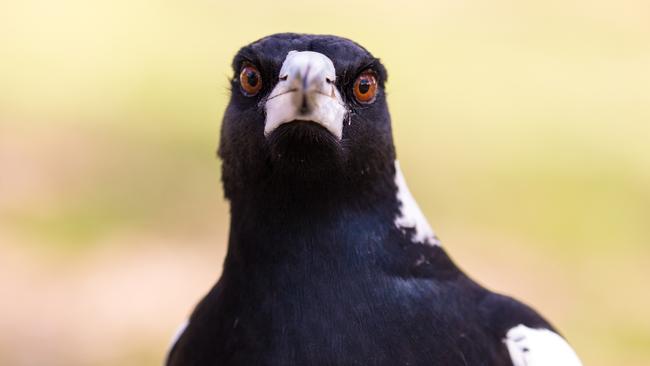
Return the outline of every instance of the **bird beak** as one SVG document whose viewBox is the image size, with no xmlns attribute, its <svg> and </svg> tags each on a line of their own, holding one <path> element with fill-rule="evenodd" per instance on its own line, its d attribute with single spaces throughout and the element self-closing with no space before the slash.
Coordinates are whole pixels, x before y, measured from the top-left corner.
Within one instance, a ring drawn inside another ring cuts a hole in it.
<svg viewBox="0 0 650 366">
<path fill-rule="evenodd" d="M 278 82 L 264 102 L 266 116 L 264 133 L 266 137 L 282 124 L 294 121 L 310 121 L 319 124 L 325 128 L 340 140 L 342 136 L 343 122 L 347 114 L 347 109 L 336 86 L 336 77 L 334 65 L 328 57 L 318 52 L 306 51 L 290 51 L 286 57 L 281 68 Z"/>
</svg>

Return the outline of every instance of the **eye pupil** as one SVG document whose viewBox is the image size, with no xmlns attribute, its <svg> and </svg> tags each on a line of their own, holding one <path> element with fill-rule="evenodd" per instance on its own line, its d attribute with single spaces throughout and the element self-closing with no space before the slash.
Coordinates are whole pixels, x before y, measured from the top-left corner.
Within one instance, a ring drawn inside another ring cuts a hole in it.
<svg viewBox="0 0 650 366">
<path fill-rule="evenodd" d="M 364 79 L 360 81 L 359 87 L 359 91 L 361 94 L 365 94 L 369 91 L 370 87 L 370 83 L 368 80 Z"/>
<path fill-rule="evenodd" d="M 257 74 L 253 71 L 251 70 L 246 74 L 248 84 L 253 87 L 257 86 L 257 85 L 259 81 Z"/>
</svg>

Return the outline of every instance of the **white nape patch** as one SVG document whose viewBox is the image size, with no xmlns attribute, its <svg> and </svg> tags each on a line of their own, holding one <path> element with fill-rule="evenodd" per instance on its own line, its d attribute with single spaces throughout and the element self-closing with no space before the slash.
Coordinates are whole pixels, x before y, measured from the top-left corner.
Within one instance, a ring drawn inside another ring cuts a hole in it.
<svg viewBox="0 0 650 366">
<path fill-rule="evenodd" d="M 290 51 L 286 57 L 281 68 L 278 82 L 269 95 L 263 100 L 266 116 L 264 134 L 267 136 L 280 125 L 296 120 L 313 121 L 323 126 L 340 140 L 342 136 L 343 124 L 347 114 L 348 110 L 340 94 L 335 85 L 336 75 L 333 63 L 329 58 L 321 53 L 309 51 Z"/>
<path fill-rule="evenodd" d="M 413 241 L 423 244 L 436 245 L 440 245 L 440 243 L 407 186 L 405 179 L 401 171 L 398 160 L 395 160 L 395 181 L 397 188 L 397 198 L 401 205 L 399 215 L 395 218 L 394 223 L 397 228 L 404 232 L 408 229 L 414 229 Z"/>
<path fill-rule="evenodd" d="M 566 341 L 559 335 L 547 329 L 533 329 L 521 324 L 510 329 L 503 340 L 507 347 L 514 366 L 582 366 L 582 363 L 574 351 Z"/>
<path fill-rule="evenodd" d="M 173 348 L 180 338 L 186 329 L 189 324 L 189 320 L 186 320 L 178 327 L 173 336 L 170 343 L 169 350 L 170 352 L 172 348 Z"/>
</svg>

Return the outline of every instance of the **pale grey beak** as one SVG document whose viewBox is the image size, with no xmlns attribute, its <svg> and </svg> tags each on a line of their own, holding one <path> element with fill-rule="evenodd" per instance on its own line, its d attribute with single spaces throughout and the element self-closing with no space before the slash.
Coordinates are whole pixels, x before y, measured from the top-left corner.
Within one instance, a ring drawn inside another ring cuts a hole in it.
<svg viewBox="0 0 650 366">
<path fill-rule="evenodd" d="M 336 77 L 334 65 L 328 57 L 318 52 L 306 51 L 290 51 L 281 67 L 278 83 L 266 99 L 264 106 L 266 114 L 265 128 L 264 132 L 267 136 L 281 124 L 297 120 L 310 121 L 320 124 L 327 129 L 339 139 L 341 139 L 343 123 L 347 113 L 347 109 L 335 85 Z"/>
</svg>

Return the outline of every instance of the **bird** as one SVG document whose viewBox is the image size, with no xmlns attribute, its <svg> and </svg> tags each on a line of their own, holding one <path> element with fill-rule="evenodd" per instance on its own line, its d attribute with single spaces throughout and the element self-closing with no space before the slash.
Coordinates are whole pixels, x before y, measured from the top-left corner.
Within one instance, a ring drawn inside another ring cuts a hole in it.
<svg viewBox="0 0 650 366">
<path fill-rule="evenodd" d="M 300 365 L 453 366 L 578 366 L 582 364 L 573 348 L 548 321 L 535 310 L 509 296 L 490 291 L 464 273 L 447 254 L 409 190 L 396 157 L 386 92 L 387 70 L 379 59 L 353 40 L 331 35 L 283 33 L 266 36 L 241 48 L 233 59 L 229 101 L 222 121 L 219 147 L 224 195 L 231 207 L 228 246 L 221 277 L 194 309 L 189 319 L 179 330 L 165 359 L 168 366 Z"/>
</svg>

